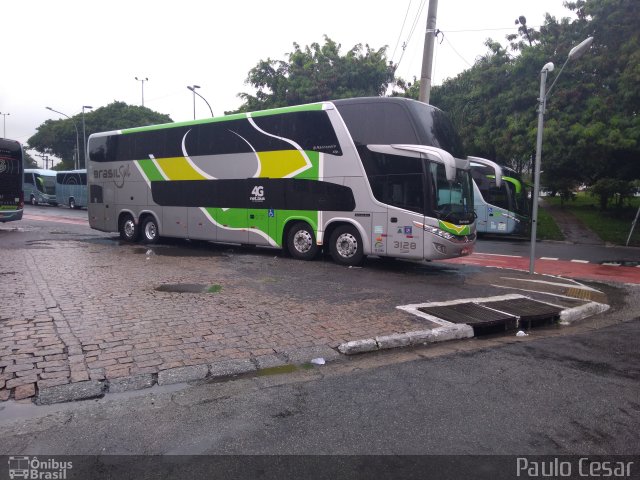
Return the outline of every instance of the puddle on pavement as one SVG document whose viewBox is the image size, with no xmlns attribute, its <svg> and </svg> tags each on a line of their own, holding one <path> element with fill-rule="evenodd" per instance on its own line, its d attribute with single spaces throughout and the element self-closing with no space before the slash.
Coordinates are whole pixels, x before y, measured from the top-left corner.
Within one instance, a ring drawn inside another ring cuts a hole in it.
<svg viewBox="0 0 640 480">
<path fill-rule="evenodd" d="M 216 284 L 212 285 L 208 284 L 188 284 L 165 284 L 155 288 L 155 290 L 160 292 L 177 293 L 218 293 L 222 290 L 222 286 Z"/>
<path fill-rule="evenodd" d="M 301 370 L 309 370 L 314 368 L 314 365 L 310 363 L 304 363 L 306 364 L 298 365 L 288 364 L 275 367 L 272 367 L 258 370 L 257 375 L 260 376 L 268 376 L 284 374 L 292 373 Z"/>
<path fill-rule="evenodd" d="M 131 250 L 134 254 L 153 255 L 173 257 L 205 257 L 224 256 L 223 252 L 212 250 L 207 250 L 196 248 L 163 247 L 154 246 L 155 247 L 135 247 Z"/>
</svg>

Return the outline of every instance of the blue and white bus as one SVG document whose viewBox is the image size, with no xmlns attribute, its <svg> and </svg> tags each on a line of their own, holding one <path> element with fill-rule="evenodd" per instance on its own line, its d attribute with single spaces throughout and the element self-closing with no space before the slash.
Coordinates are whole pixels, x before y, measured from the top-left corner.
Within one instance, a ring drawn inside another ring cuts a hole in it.
<svg viewBox="0 0 640 480">
<path fill-rule="evenodd" d="M 33 205 L 44 204 L 57 205 L 56 192 L 55 193 L 56 183 L 56 176 L 57 172 L 52 170 L 38 169 L 25 169 L 23 187 L 25 201 L 29 201 Z"/>
<path fill-rule="evenodd" d="M 515 170 L 483 158 L 469 156 L 474 185 L 474 209 L 477 216 L 476 223 L 478 233 L 488 233 L 506 235 L 519 235 L 526 236 L 530 230 L 531 214 L 527 187 L 525 183 Z"/>
<path fill-rule="evenodd" d="M 0 139 L 0 222 L 19 220 L 23 218 L 24 196 L 22 184 L 23 168 L 23 152 L 21 144 L 14 140 L 4 139 Z"/>
<path fill-rule="evenodd" d="M 56 179 L 56 196 L 58 205 L 66 205 L 71 209 L 87 208 L 87 173 L 86 169 L 79 169 L 81 170 L 61 171 L 57 172 Z"/>
</svg>

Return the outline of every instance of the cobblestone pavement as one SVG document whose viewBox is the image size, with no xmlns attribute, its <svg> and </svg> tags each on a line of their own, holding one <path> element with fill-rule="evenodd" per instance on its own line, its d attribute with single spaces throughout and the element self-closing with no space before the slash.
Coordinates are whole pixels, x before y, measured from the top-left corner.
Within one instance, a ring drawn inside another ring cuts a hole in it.
<svg viewBox="0 0 640 480">
<path fill-rule="evenodd" d="M 153 248 L 119 244 L 115 239 L 95 240 L 38 241 L 24 249 L 0 250 L 0 294 L 3 300 L 0 310 L 0 400 L 29 398 L 46 388 L 75 383 L 93 381 L 95 388 L 103 388 L 104 380 L 114 383 L 116 379 L 137 378 L 147 387 L 151 376 L 166 370 L 232 360 L 278 365 L 278 358 L 300 349 L 317 347 L 334 348 L 342 342 L 360 338 L 428 328 L 427 322 L 398 311 L 385 297 L 384 283 L 371 287 L 360 284 L 365 269 L 344 269 L 330 262 L 298 262 L 269 252 L 245 250 L 238 255 L 225 254 L 225 250 L 211 245 L 204 248 Z M 172 251 L 176 256 L 162 255 Z"/>
</svg>

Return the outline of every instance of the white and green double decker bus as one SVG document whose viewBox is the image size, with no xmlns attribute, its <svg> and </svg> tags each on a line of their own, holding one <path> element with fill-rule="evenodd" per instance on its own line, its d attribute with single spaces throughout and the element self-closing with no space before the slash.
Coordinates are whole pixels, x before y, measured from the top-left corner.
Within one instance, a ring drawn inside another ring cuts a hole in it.
<svg viewBox="0 0 640 480">
<path fill-rule="evenodd" d="M 448 258 L 471 254 L 476 239 L 471 168 L 451 123 L 439 109 L 409 99 L 375 97 L 334 101 L 186 122 L 159 125 L 94 134 L 88 140 L 89 221 L 92 228 L 108 232 L 118 232 L 124 241 L 154 243 L 161 236 L 283 248 L 295 258 L 310 260 L 323 248 L 340 264 L 357 265 L 368 255 L 427 260 Z"/>
</svg>

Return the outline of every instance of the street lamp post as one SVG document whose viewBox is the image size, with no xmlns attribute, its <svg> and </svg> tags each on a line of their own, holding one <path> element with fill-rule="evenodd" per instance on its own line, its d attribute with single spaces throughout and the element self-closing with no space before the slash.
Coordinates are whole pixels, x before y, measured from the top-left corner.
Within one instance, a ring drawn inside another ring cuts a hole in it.
<svg viewBox="0 0 640 480">
<path fill-rule="evenodd" d="M 531 236 L 529 273 L 533 275 L 535 266 L 535 246 L 537 230 L 538 208 L 539 188 L 541 168 L 542 140 L 543 132 L 544 116 L 546 105 L 546 101 L 553 87 L 557 81 L 567 63 L 580 57 L 588 50 L 593 41 L 593 37 L 589 37 L 571 50 L 560 71 L 547 91 L 545 91 L 546 87 L 547 74 L 555 69 L 552 62 L 545 64 L 541 71 L 540 97 L 538 99 L 539 103 L 538 110 L 538 121 L 536 145 L 536 154 L 534 172 L 534 188 L 532 202 L 532 215 Z"/>
<path fill-rule="evenodd" d="M 193 92 L 193 93 L 199 97 L 204 100 L 204 101 L 207 105 L 210 111 L 211 117 L 214 117 L 214 115 L 211 107 L 209 103 L 202 95 L 197 92 L 196 91 L 194 87 L 198 87 L 194 85 L 193 87 L 189 86 L 186 87 Z M 194 105 L 194 120 L 195 118 L 195 103 Z M 194 97 L 194 103 L 195 101 L 195 95 Z"/>
<path fill-rule="evenodd" d="M 143 78 L 138 78 L 136 75 L 135 80 L 136 80 L 141 82 L 142 86 L 142 107 L 144 107 L 144 82 L 149 80 L 148 79 L 147 77 Z"/>
<path fill-rule="evenodd" d="M 10 115 L 10 113 L 2 113 L 0 112 L 1 115 L 3 115 L 3 138 L 6 138 L 6 116 Z"/>
<path fill-rule="evenodd" d="M 200 86 L 195 84 L 191 86 L 187 86 L 188 89 L 193 92 L 193 118 L 195 121 L 196 116 L 195 103 L 196 89 L 200 88 Z"/>
<path fill-rule="evenodd" d="M 44 107 L 49 110 L 64 116 L 72 121 L 73 124 L 76 131 L 76 157 L 74 163 L 74 168 L 79 169 L 80 160 L 79 139 L 79 133 L 77 125 L 73 118 L 69 116 L 62 112 L 53 109 L 53 108 L 46 106 L 48 107 Z"/>
<path fill-rule="evenodd" d="M 86 154 L 86 139 L 85 118 L 85 109 L 91 109 L 94 107 L 90 106 L 83 105 L 82 108 L 82 115 L 83 137 L 83 151 L 84 167 L 86 168 L 87 163 Z"/>
</svg>

